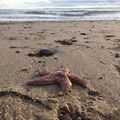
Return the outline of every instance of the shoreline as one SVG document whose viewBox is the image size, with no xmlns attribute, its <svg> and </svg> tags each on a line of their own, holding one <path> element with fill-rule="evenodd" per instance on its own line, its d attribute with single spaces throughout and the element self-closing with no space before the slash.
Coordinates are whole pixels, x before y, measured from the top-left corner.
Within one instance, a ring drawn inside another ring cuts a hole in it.
<svg viewBox="0 0 120 120">
<path fill-rule="evenodd" d="M 14 21 L 10 20 L 6 21 L 2 20 L 0 20 L 0 23 L 10 23 L 8 22 L 13 23 L 32 23 L 45 22 L 94 22 L 98 21 L 96 22 L 100 21 L 98 22 L 105 21 L 109 21 L 107 22 L 114 21 L 120 21 L 119 19 L 117 20 L 101 20 L 97 19 L 99 20 L 32 20 L 34 21 L 30 20 L 17 20 L 19 21 L 13 20 Z"/>
<path fill-rule="evenodd" d="M 43 109 L 44 111 L 44 106 L 40 107 L 36 107 L 36 105 L 27 100 L 18 96 L 22 94 L 29 96 L 32 101 L 32 98 L 37 98 L 43 102 L 43 104 L 50 99 L 50 104 L 55 104 L 55 108 L 48 112 L 47 110 L 42 113 L 47 114 L 49 119 L 53 115 L 56 119 L 59 106 L 63 103 L 70 103 L 73 105 L 77 103 L 79 107 L 83 106 L 86 111 L 89 107 L 91 108 L 90 104 L 92 104 L 94 110 L 90 112 L 92 116 L 93 114 L 101 118 L 105 118 L 105 111 L 108 111 L 109 114 L 111 110 L 115 111 L 119 111 L 120 103 L 120 88 L 119 90 L 120 82 L 120 77 L 119 63 L 120 57 L 120 47 L 119 49 L 120 39 L 119 31 L 120 21 L 118 20 L 103 20 L 95 21 L 89 21 L 49 21 L 27 22 L 0 22 L 0 36 L 1 34 L 0 43 L 0 77 L 1 75 L 0 91 L 8 91 L 12 90 L 17 92 L 15 93 L 9 92 L 1 98 L 0 96 L 0 104 L 2 104 L 1 111 L 3 111 L 3 108 L 9 110 L 11 109 L 17 113 L 24 118 L 28 119 L 30 114 L 34 118 L 36 114 L 34 111 L 36 111 L 40 114 Z M 30 87 L 22 85 L 28 80 L 33 78 L 42 70 L 46 69 L 52 71 L 54 71 L 62 65 L 64 65 L 70 69 L 72 73 L 85 76 L 91 78 L 88 81 L 90 87 L 94 90 L 101 94 L 98 96 L 92 96 L 88 95 L 88 91 L 86 89 L 82 89 L 81 86 L 75 85 L 72 86 L 72 92 L 65 96 L 52 98 L 53 102 L 51 102 L 50 94 L 58 94 L 59 88 L 55 85 L 51 85 L 36 87 Z M 51 48 L 58 49 L 58 53 L 52 56 L 48 57 L 31 57 L 27 54 L 32 54 L 44 48 Z M 13 114 L 12 112 L 7 112 L 11 117 L 12 119 Z M 71 38 L 77 41 L 75 42 L 70 42 Z M 27 117 L 21 112 L 24 111 L 27 115 Z M 99 112 L 100 112 L 104 115 L 100 116 Z M 31 110 L 26 111 L 27 107 Z M 114 112 L 112 114 L 115 118 L 115 113 Z M 61 43 L 55 41 L 62 41 L 62 45 Z M 9 96 L 8 93 L 14 94 Z M 15 104 L 14 108 L 10 107 Z M 68 41 L 65 44 L 64 41 Z M 119 118 L 119 114 L 116 116 Z M 20 108 L 18 111 L 18 106 Z M 5 106 L 9 106 L 8 108 Z M 87 112 L 84 113 L 87 114 Z"/>
</svg>

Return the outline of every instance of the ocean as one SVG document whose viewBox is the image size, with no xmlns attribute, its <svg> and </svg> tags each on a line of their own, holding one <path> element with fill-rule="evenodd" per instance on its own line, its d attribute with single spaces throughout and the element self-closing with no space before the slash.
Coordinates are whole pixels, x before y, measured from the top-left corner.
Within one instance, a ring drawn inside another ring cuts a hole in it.
<svg viewBox="0 0 120 120">
<path fill-rule="evenodd" d="M 100 1 L 102 2 L 87 3 L 77 3 L 73 4 L 73 7 L 70 3 L 69 6 L 57 5 L 46 7 L 42 7 L 41 5 L 38 9 L 38 6 L 33 8 L 29 8 L 28 6 L 28 9 L 24 8 L 20 9 L 16 8 L 12 9 L 13 8 L 7 9 L 9 8 L 0 8 L 0 21 L 56 21 L 73 20 L 120 20 L 120 2 L 117 1 L 117 2 L 112 1 L 111 3 L 107 1 L 107 2 L 104 1 L 103 3 L 102 0 Z"/>
</svg>

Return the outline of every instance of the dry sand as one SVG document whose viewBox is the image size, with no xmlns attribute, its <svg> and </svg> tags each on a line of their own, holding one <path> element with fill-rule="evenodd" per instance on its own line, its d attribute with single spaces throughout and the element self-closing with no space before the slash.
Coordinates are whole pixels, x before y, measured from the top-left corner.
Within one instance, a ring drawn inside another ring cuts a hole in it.
<svg viewBox="0 0 120 120">
<path fill-rule="evenodd" d="M 77 120 L 84 119 L 88 120 L 88 118 L 92 120 L 119 120 L 120 116 L 120 21 L 88 21 L 72 22 L 28 22 L 4 23 L 0 23 L 0 120 L 55 120 L 70 120 L 72 119 Z M 72 85 L 72 92 L 67 95 L 60 97 L 57 96 L 59 89 L 56 85 L 51 85 L 36 87 L 30 87 L 23 85 L 27 80 L 35 77 L 41 70 L 46 69 L 54 71 L 62 65 L 68 67 L 73 73 L 84 76 L 89 77 L 88 82 L 88 86 L 91 90 L 96 91 L 101 94 L 89 94 L 89 89 L 84 89 L 78 85 Z M 30 53 L 34 53 L 39 50 L 44 48 L 52 48 L 60 50 L 55 55 L 48 57 L 31 57 L 27 55 Z M 78 41 L 69 43 L 73 45 L 63 45 L 55 41 L 60 40 L 70 41 L 69 40 L 73 39 Z M 65 116 L 67 112 L 62 109 L 62 105 L 71 110 L 69 111 L 69 115 Z M 49 97 L 53 95 L 56 97 Z M 66 118 L 69 116 L 71 118 Z"/>
</svg>

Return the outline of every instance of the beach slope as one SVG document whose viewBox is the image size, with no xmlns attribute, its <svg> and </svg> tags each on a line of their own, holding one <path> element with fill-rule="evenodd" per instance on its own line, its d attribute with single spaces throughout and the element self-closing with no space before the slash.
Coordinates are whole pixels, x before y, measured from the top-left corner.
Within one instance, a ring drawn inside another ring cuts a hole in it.
<svg viewBox="0 0 120 120">
<path fill-rule="evenodd" d="M 22 120 L 26 119 L 39 120 L 75 120 L 79 119 L 104 120 L 119 120 L 120 116 L 120 62 L 120 36 L 119 31 L 120 25 L 120 21 L 79 21 L 81 22 L 73 21 L 59 22 L 54 22 L 1 22 L 0 25 L 0 119 L 13 119 Z M 25 85 L 25 82 L 34 78 L 36 78 L 41 70 L 47 70 L 54 71 L 62 66 L 63 65 L 70 69 L 71 72 L 81 76 L 85 76 L 87 78 L 88 88 L 82 88 L 82 86 L 77 85 L 73 84 L 71 92 L 67 95 L 60 97 L 58 95 L 60 88 L 56 85 L 36 86 L 32 87 Z M 48 49 L 54 53 L 49 55 L 44 55 L 38 56 L 38 52 L 42 49 Z"/>
</svg>

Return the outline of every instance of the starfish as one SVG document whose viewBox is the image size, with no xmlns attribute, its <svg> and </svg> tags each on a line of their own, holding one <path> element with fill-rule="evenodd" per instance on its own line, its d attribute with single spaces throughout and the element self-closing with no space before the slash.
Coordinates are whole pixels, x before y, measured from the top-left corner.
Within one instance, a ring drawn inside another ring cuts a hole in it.
<svg viewBox="0 0 120 120">
<path fill-rule="evenodd" d="M 67 94 L 70 90 L 71 92 L 72 82 L 80 85 L 85 88 L 87 88 L 87 84 L 85 80 L 86 79 L 80 76 L 76 75 L 70 73 L 69 69 L 68 69 L 64 67 L 60 67 L 62 68 L 58 69 L 53 73 L 49 72 L 51 71 L 47 71 L 45 70 L 40 72 L 39 75 L 40 77 L 35 79 L 31 81 L 26 82 L 27 85 L 30 86 L 46 85 L 50 84 L 54 84 L 54 83 L 60 86 L 61 88 L 61 92 L 60 90 L 59 95 L 62 95 L 60 96 Z"/>
</svg>

